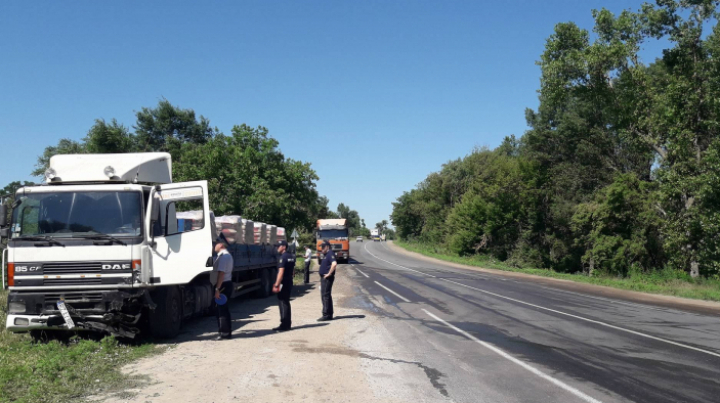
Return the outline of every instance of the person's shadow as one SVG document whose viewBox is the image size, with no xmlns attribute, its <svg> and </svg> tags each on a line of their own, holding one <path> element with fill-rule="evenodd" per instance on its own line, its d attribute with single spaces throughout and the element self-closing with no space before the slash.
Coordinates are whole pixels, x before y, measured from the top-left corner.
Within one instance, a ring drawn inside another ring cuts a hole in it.
<svg viewBox="0 0 720 403">
<path fill-rule="evenodd" d="M 277 299 L 274 294 L 265 298 L 256 298 L 242 297 L 233 299 L 228 302 L 230 309 L 232 321 L 232 332 L 234 338 L 253 337 L 260 337 L 275 333 L 270 329 L 264 330 L 240 330 L 246 325 L 253 322 L 264 321 L 266 319 L 254 319 L 255 316 L 273 309 L 277 309 Z M 177 338 L 166 341 L 173 343 L 202 340 L 211 340 L 217 337 L 217 322 L 214 314 L 210 314 L 206 317 L 190 319 L 183 322 L 183 326 Z M 292 298 L 300 298 L 308 293 L 317 285 L 313 284 L 293 285 Z M 294 327 L 292 329 L 300 329 L 309 327 L 323 326 L 327 323 L 321 323 Z M 273 326 L 268 323 L 268 328 Z"/>
<path fill-rule="evenodd" d="M 333 321 L 339 320 L 342 319 L 362 319 L 366 317 L 366 315 L 358 314 L 356 315 L 348 315 L 334 316 L 332 320 Z"/>
<path fill-rule="evenodd" d="M 238 333 L 234 333 L 233 336 L 235 338 L 254 338 L 261 337 L 276 333 L 276 332 L 271 329 L 260 329 L 258 330 L 246 330 Z M 290 330 L 283 332 L 278 332 L 280 333 L 291 332 L 302 329 L 326 326 L 329 324 L 327 323 L 318 323 L 316 324 L 309 324 L 297 326 L 293 326 Z"/>
</svg>

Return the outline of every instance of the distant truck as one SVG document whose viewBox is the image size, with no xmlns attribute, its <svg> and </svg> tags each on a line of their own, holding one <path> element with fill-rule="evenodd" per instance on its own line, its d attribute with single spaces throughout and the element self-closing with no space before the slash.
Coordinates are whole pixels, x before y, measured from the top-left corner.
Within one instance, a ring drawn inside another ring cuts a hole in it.
<svg viewBox="0 0 720 403">
<path fill-rule="evenodd" d="M 374 241 L 380 241 L 381 238 L 380 237 L 379 230 L 377 229 L 372 229 L 371 232 L 371 239 Z"/>
<path fill-rule="evenodd" d="M 347 262 L 350 256 L 349 245 L 349 234 L 347 224 L 347 219 L 321 219 L 317 221 L 316 233 L 317 247 L 317 257 L 319 263 L 324 257 L 321 247 L 322 242 L 328 241 L 339 262 Z"/>
<path fill-rule="evenodd" d="M 58 155 L 51 158 L 44 185 L 20 188 L 16 193 L 10 222 L 6 223 L 6 206 L 0 207 L 0 237 L 9 240 L 3 255 L 3 280 L 6 261 L 9 290 L 6 328 L 14 332 L 31 332 L 34 338 L 47 331 L 63 338 L 75 331 L 98 331 L 131 338 L 145 329 L 155 337 L 171 338 L 179 333 L 183 319 L 207 313 L 213 301 L 213 250 L 215 239 L 220 233 L 215 224 L 225 225 L 233 231 L 223 231 L 234 259 L 232 297 L 253 292 L 258 296 L 269 296 L 275 276 L 277 261 L 272 243 L 276 229 L 267 230 L 263 224 L 257 239 L 253 240 L 253 223 L 231 217 L 217 223 L 210 209 L 207 181 L 172 183 L 171 156 L 167 153 L 123 154 L 106 154 Z"/>
</svg>

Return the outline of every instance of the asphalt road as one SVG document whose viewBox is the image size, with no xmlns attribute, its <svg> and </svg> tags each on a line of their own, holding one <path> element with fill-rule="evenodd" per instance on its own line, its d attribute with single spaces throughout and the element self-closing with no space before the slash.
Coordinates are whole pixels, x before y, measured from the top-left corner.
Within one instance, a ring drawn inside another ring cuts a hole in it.
<svg viewBox="0 0 720 403">
<path fill-rule="evenodd" d="M 381 242 L 352 243 L 350 264 L 342 266 L 358 291 L 357 296 L 346 302 L 381 315 L 393 338 L 399 340 L 419 358 L 436 398 L 461 402 L 720 402 L 720 317 L 622 301 L 542 286 L 526 280 L 459 269 L 402 254 Z"/>
</svg>

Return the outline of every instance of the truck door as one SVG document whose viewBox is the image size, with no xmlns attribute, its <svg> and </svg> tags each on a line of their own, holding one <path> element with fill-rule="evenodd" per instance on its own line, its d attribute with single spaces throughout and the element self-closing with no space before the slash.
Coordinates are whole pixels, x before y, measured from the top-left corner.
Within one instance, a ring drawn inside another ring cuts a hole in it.
<svg viewBox="0 0 720 403">
<path fill-rule="evenodd" d="M 205 181 L 158 185 L 151 193 L 145 225 L 145 233 L 149 235 L 148 248 L 143 255 L 143 269 L 147 271 L 143 277 L 143 282 L 160 285 L 177 284 L 186 284 L 202 272 L 212 270 L 205 265 L 212 254 L 212 240 L 210 214 L 206 180 Z M 149 265 L 145 263 L 147 259 L 151 261 Z"/>
</svg>

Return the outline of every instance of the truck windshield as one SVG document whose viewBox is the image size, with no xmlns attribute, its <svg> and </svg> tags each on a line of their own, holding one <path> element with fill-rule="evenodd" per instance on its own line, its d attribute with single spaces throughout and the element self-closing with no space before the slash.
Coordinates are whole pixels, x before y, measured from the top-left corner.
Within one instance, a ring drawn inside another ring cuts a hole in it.
<svg viewBox="0 0 720 403">
<path fill-rule="evenodd" d="M 142 234 L 141 193 L 137 191 L 86 191 L 82 192 L 60 192 L 27 194 L 18 197 L 19 203 L 13 211 L 11 230 L 13 239 L 40 235 L 55 237 L 68 237 L 88 235 L 99 233 L 112 235 L 117 237 L 126 236 L 138 236 Z"/>
<path fill-rule="evenodd" d="M 340 229 L 335 229 L 331 230 L 323 230 L 319 231 L 319 232 L 320 239 L 326 239 L 347 238 L 348 236 L 348 230 L 346 229 L 338 230 Z"/>
</svg>

